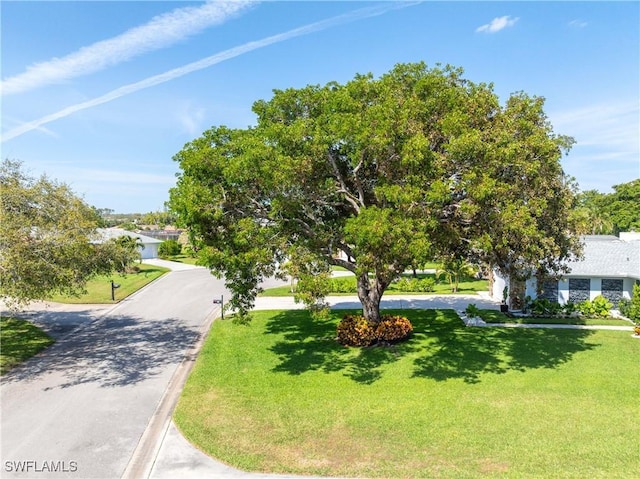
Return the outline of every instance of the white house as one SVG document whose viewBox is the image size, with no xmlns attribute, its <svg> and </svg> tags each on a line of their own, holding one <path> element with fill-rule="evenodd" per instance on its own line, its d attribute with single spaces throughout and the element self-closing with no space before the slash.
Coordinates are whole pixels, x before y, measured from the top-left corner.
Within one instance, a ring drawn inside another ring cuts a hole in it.
<svg viewBox="0 0 640 479">
<path fill-rule="evenodd" d="M 621 298 L 631 299 L 634 284 L 640 281 L 640 232 L 621 232 L 620 236 L 590 235 L 582 237 L 584 247 L 582 260 L 568 263 L 570 271 L 557 280 L 547 280 L 539 286 L 535 277 L 527 280 L 524 286 L 526 296 L 544 298 L 564 304 L 568 302 L 580 302 L 588 299 L 592 300 L 600 294 L 616 305 Z M 504 287 L 509 287 L 508 280 L 494 273 L 493 297 L 501 298 Z"/>
<path fill-rule="evenodd" d="M 98 228 L 97 231 L 103 242 L 113 238 L 117 238 L 123 236 L 128 236 L 140 239 L 142 246 L 140 249 L 141 259 L 150 259 L 158 257 L 158 247 L 163 241 L 137 233 L 118 228 Z"/>
</svg>

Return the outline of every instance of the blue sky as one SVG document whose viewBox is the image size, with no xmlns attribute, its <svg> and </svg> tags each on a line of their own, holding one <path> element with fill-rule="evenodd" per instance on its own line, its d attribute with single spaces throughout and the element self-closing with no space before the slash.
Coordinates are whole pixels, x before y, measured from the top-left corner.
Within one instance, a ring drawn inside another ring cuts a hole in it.
<svg viewBox="0 0 640 479">
<path fill-rule="evenodd" d="M 546 97 L 546 112 L 557 133 L 573 136 L 578 142 L 562 161 L 565 171 L 576 178 L 581 188 L 610 192 L 612 186 L 640 176 L 640 66 L 640 2 L 442 2 L 252 1 L 216 2 L 122 1 L 31 2 L 6 0 L 1 3 L 2 108 L 2 158 L 20 159 L 33 175 L 46 174 L 69 185 L 91 205 L 124 213 L 162 210 L 179 167 L 171 158 L 187 143 L 215 124 L 243 128 L 255 122 L 251 107 L 254 100 L 270 98 L 274 89 L 348 81 L 357 73 L 383 74 L 397 63 L 424 61 L 431 67 L 440 62 L 464 68 L 467 80 L 491 83 L 503 103 L 513 91 Z"/>
</svg>

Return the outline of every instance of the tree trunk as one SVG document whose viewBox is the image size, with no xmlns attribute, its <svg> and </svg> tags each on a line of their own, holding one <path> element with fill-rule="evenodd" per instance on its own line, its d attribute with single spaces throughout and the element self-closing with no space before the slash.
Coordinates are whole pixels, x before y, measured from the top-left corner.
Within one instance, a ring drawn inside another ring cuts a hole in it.
<svg viewBox="0 0 640 479">
<path fill-rule="evenodd" d="M 362 304 L 364 317 L 371 322 L 380 322 L 381 318 L 380 309 L 380 304 L 381 298 L 386 286 L 377 279 L 370 279 L 367 273 L 365 273 L 358 276 L 357 281 L 358 296 Z"/>
</svg>

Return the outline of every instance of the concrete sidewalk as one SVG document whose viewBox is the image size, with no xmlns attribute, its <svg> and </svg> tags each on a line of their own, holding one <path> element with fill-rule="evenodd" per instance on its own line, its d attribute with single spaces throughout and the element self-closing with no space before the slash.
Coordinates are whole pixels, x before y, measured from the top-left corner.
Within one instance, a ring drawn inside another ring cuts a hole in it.
<svg viewBox="0 0 640 479">
<path fill-rule="evenodd" d="M 469 295 L 391 295 L 383 296 L 381 303 L 381 309 L 447 309 L 464 310 L 470 302 L 482 309 L 499 309 L 499 302 L 492 299 L 487 295 L 483 294 Z M 304 304 L 295 302 L 293 297 L 260 297 L 256 298 L 254 310 L 263 310 L 304 309 Z M 328 296 L 326 300 L 332 309 L 363 309 L 360 300 L 355 296 Z"/>
<path fill-rule="evenodd" d="M 246 472 L 231 467 L 206 455 L 187 441 L 177 429 L 172 420 L 168 425 L 155 463 L 149 477 L 151 479 L 208 479 L 228 478 L 277 479 L 327 479 L 326 477 L 314 476 L 303 476 L 281 475 Z"/>
</svg>

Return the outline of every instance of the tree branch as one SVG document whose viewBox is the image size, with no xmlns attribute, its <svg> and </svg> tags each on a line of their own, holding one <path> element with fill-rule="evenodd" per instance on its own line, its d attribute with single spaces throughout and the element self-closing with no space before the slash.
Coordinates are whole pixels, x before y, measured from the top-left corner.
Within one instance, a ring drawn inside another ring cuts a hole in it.
<svg viewBox="0 0 640 479">
<path fill-rule="evenodd" d="M 356 213 L 360 214 L 360 206 L 357 201 L 358 199 L 351 194 L 348 190 L 346 184 L 342 175 L 339 170 L 338 166 L 332 153 L 328 152 L 327 156 L 332 167 L 335 175 L 340 185 L 340 190 L 339 188 L 338 193 L 342 193 L 345 195 L 345 199 L 355 208 Z M 361 206 L 364 206 L 363 202 Z"/>
</svg>

